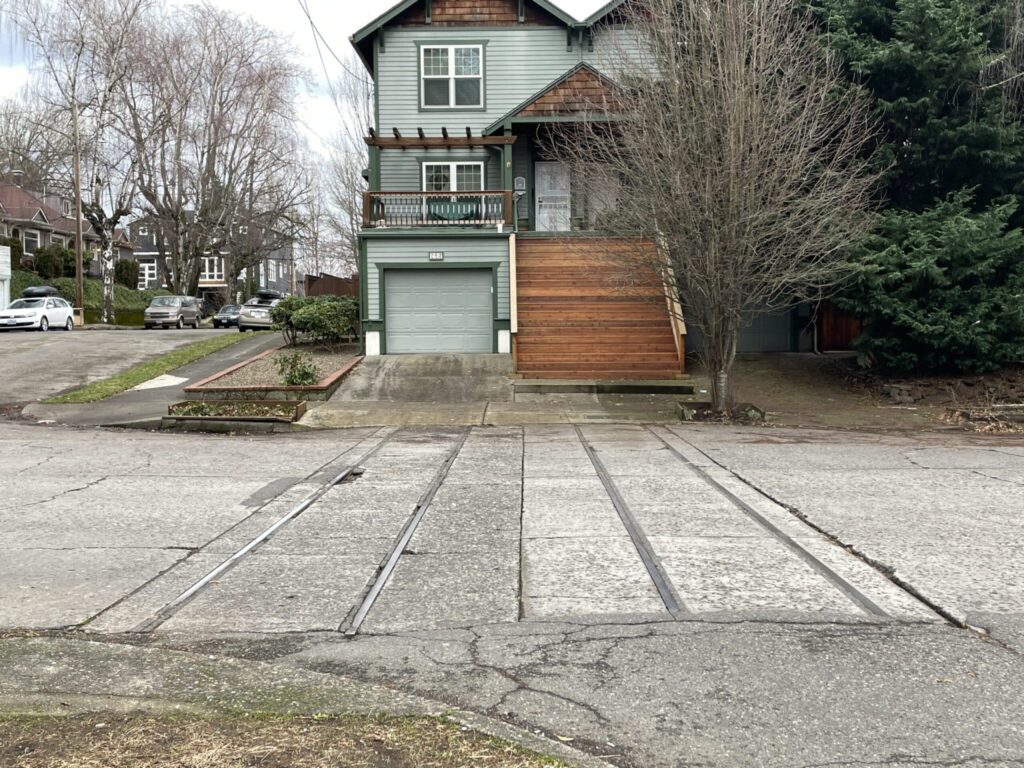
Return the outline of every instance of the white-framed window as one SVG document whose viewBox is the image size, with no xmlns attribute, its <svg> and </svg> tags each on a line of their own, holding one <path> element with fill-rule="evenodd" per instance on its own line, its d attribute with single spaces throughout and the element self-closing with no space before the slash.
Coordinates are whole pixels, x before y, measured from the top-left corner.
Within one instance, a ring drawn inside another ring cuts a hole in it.
<svg viewBox="0 0 1024 768">
<path fill-rule="evenodd" d="M 429 162 L 423 164 L 423 191 L 430 192 L 469 191 L 484 191 L 484 162 Z"/>
<path fill-rule="evenodd" d="M 139 263 L 138 289 L 145 289 L 157 283 L 157 266 L 155 261 L 143 261 Z"/>
<path fill-rule="evenodd" d="M 200 276 L 200 280 L 213 281 L 222 281 L 224 277 L 223 259 L 219 256 L 206 256 L 202 258 L 202 270 Z"/>
<path fill-rule="evenodd" d="M 40 232 L 33 230 L 25 230 L 23 237 L 23 248 L 25 253 L 33 254 L 40 246 Z"/>
<path fill-rule="evenodd" d="M 483 45 L 455 45 L 439 46 L 432 45 L 420 47 L 421 85 L 421 108 L 481 108 L 484 103 L 483 68 Z"/>
<path fill-rule="evenodd" d="M 72 201 L 65 199 L 61 199 L 62 207 L 62 213 L 64 217 L 70 217 L 72 214 Z"/>
<path fill-rule="evenodd" d="M 246 225 L 245 225 L 238 226 L 237 231 L 238 235 L 247 235 L 248 233 L 248 226 Z"/>
<path fill-rule="evenodd" d="M 56 245 L 62 247 L 66 247 L 67 240 L 64 236 L 55 234 L 51 236 L 51 244 Z"/>
<path fill-rule="evenodd" d="M 276 282 L 277 278 L 277 265 L 276 261 L 272 260 L 268 260 L 268 265 L 267 269 L 268 277 L 268 283 Z"/>
<path fill-rule="evenodd" d="M 150 230 L 148 226 L 140 226 L 137 233 L 140 237 L 144 236 L 148 236 L 150 234 Z"/>
</svg>

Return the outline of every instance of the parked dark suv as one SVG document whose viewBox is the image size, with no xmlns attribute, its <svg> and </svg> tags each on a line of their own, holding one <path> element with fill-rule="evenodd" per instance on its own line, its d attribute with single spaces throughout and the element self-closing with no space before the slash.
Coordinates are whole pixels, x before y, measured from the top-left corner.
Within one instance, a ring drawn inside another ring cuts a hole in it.
<svg viewBox="0 0 1024 768">
<path fill-rule="evenodd" d="M 189 296 L 157 296 L 152 299 L 144 314 L 144 325 L 146 329 L 161 327 L 175 327 L 180 329 L 187 325 L 197 329 L 200 327 L 201 315 L 197 299 Z"/>
</svg>

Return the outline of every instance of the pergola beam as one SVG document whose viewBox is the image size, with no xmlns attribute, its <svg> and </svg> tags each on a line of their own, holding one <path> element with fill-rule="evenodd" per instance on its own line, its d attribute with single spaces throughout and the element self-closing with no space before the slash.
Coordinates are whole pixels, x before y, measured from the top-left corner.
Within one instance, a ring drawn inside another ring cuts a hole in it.
<svg viewBox="0 0 1024 768">
<path fill-rule="evenodd" d="M 411 148 L 455 148 L 501 146 L 515 144 L 515 136 L 474 136 L 467 130 L 467 136 L 453 136 L 448 134 L 447 130 L 443 128 L 443 135 L 436 137 L 427 136 L 419 128 L 417 137 L 405 137 L 395 128 L 393 137 L 383 137 L 373 133 L 365 139 L 366 144 L 371 147 L 404 149 Z"/>
</svg>

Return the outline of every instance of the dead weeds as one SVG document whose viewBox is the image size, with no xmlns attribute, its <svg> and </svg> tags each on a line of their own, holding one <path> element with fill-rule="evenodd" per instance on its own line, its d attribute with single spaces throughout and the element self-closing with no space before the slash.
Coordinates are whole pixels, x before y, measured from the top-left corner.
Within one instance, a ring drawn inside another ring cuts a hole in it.
<svg viewBox="0 0 1024 768">
<path fill-rule="evenodd" d="M 343 717 L 339 718 L 194 717 L 114 716 L 92 715 L 66 718 L 24 717 L 0 720 L 0 766 L 15 768 L 323 768 L 529 768 L 565 765 L 549 758 L 528 754 L 513 745 L 482 736 L 443 719 Z"/>
</svg>

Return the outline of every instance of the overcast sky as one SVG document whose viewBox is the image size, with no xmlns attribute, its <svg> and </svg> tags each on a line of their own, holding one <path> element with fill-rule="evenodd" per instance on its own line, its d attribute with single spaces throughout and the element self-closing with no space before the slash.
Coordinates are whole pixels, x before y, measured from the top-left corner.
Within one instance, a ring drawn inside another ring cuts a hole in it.
<svg viewBox="0 0 1024 768">
<path fill-rule="evenodd" d="M 213 5 L 251 16 L 261 23 L 291 38 L 296 55 L 313 76 L 316 84 L 313 90 L 302 97 L 298 117 L 313 143 L 332 135 L 337 118 L 337 113 L 328 93 L 324 68 L 317 56 L 312 30 L 297 0 L 210 0 Z M 332 50 L 343 59 L 348 59 L 351 51 L 349 36 L 398 2 L 390 0 L 308 0 L 308 6 L 314 21 Z M 24 49 L 13 36 L 11 31 L 0 19 L 0 98 L 17 95 L 28 81 L 29 69 Z M 561 0 L 558 5 L 577 18 L 584 18 L 604 4 L 607 0 Z M 323 50 L 327 73 L 333 78 L 338 76 L 341 67 L 328 51 Z M 168 0 L 173 4 L 187 4 L 188 0 Z"/>
</svg>

